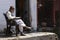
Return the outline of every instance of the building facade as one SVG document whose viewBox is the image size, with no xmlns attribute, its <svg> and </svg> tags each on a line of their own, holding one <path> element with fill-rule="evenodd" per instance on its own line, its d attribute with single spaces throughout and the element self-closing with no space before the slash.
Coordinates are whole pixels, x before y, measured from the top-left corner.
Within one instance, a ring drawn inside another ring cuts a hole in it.
<svg viewBox="0 0 60 40">
<path fill-rule="evenodd" d="M 56 26 L 56 15 L 55 14 L 56 14 L 56 10 L 57 10 L 57 8 L 56 5 L 57 3 L 56 2 L 57 0 L 16 0 L 16 16 L 22 16 L 23 19 L 24 20 L 24 17 L 27 17 L 23 15 L 26 15 L 27 12 L 28 18 L 27 19 L 29 19 L 29 22 L 28 23 L 25 22 L 25 23 L 28 24 L 29 27 L 29 25 L 32 26 L 34 30 L 37 30 L 37 28 L 39 28 L 38 26 L 40 25 L 42 25 L 42 22 L 44 22 L 48 24 L 46 26 L 48 26 L 48 27 L 55 27 Z M 28 24 L 29 23 L 29 24 Z"/>
<path fill-rule="evenodd" d="M 60 4 L 59 3 L 60 3 L 60 0 L 13 0 L 12 2 L 7 0 L 5 1 L 5 3 L 3 4 L 4 1 L 2 1 L 2 3 L 0 3 L 1 6 L 0 8 L 2 8 L 2 9 L 0 9 L 1 10 L 1 13 L 6 12 L 8 10 L 9 6 L 14 5 L 15 8 L 16 8 L 16 16 L 21 16 L 22 18 L 25 23 L 27 26 L 31 26 L 34 30 L 37 30 L 37 28 L 38 28 L 43 25 L 42 24 L 44 25 L 43 23 L 45 22 L 45 24 L 47 27 L 56 27 L 56 26 L 60 26 L 60 23 L 59 20 L 60 20 L 60 16 L 59 16 L 60 14 L 59 13 L 60 13 Z M 6 22 L 5 21 L 2 23 L 1 24 L 5 23 L 5 26 L 6 26 Z M 2 17 L 0 17 L 0 18 L 5 18 L 3 17 L 3 14 L 1 14 L 2 15 Z M 4 19 L 2 19 L 0 20 L 2 22 L 2 20 L 4 20 Z M 4 5 L 6 5 L 4 6 Z M 2 10 L 3 9 L 3 11 Z M 0 1 L 1 2 L 1 1 Z M 4 27 L 4 26 L 3 26 Z"/>
</svg>

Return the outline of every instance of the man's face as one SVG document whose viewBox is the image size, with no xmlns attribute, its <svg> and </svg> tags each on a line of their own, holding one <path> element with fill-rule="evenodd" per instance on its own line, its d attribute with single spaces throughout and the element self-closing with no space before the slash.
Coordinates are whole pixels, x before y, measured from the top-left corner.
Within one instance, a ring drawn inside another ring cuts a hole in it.
<svg viewBox="0 0 60 40">
<path fill-rule="evenodd" d="M 14 13 L 14 9 L 11 9 L 11 13 Z"/>
</svg>

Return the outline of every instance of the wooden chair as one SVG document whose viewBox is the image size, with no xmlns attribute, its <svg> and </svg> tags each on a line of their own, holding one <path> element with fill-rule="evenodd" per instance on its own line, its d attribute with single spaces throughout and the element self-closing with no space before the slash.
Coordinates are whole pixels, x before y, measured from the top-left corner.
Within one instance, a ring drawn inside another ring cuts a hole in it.
<svg viewBox="0 0 60 40">
<path fill-rule="evenodd" d="M 18 29 L 19 29 L 18 25 L 12 20 L 9 20 L 5 13 L 3 13 L 4 16 L 6 20 L 6 26 L 7 24 L 6 33 L 7 36 L 12 35 L 12 32 L 10 30 L 12 26 L 16 26 L 16 37 L 19 31 Z"/>
</svg>

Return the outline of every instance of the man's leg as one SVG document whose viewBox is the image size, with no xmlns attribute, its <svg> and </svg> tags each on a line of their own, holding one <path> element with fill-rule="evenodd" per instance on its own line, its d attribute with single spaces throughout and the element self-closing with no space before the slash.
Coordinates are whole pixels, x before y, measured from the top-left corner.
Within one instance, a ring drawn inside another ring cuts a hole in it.
<svg viewBox="0 0 60 40">
<path fill-rule="evenodd" d="M 24 32 L 25 31 L 28 33 L 32 32 L 32 28 L 28 26 L 25 26 L 24 28 Z"/>
<path fill-rule="evenodd" d="M 17 22 L 18 25 L 19 23 L 19 29 L 21 33 L 21 35 L 24 35 L 23 31 L 23 27 L 25 27 L 29 29 L 31 29 L 31 28 L 26 26 L 24 22 L 20 19 L 15 21 Z"/>
<path fill-rule="evenodd" d="M 23 36 L 25 36 L 23 30 L 23 26 L 19 26 L 20 34 Z"/>
<path fill-rule="evenodd" d="M 31 27 L 26 26 L 26 25 L 23 21 L 22 19 L 18 19 L 17 22 L 19 25 L 28 29 L 31 29 Z"/>
<path fill-rule="evenodd" d="M 16 25 L 16 37 L 19 33 L 19 25 Z"/>
<path fill-rule="evenodd" d="M 26 28 L 31 30 L 32 28 L 27 26 L 23 26 Z"/>
<path fill-rule="evenodd" d="M 20 32 L 23 32 L 23 27 L 21 26 L 19 26 Z"/>
</svg>

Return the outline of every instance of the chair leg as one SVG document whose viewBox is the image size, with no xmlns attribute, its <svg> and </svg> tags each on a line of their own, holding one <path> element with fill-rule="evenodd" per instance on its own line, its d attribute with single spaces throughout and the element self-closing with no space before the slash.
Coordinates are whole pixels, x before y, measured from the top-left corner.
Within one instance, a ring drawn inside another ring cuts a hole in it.
<svg viewBox="0 0 60 40">
<path fill-rule="evenodd" d="M 17 25 L 16 28 L 16 36 L 18 36 L 19 32 L 19 25 Z"/>
<path fill-rule="evenodd" d="M 6 36 L 10 36 L 11 34 L 11 30 L 10 32 L 11 26 L 8 26 L 7 24 Z"/>
<path fill-rule="evenodd" d="M 8 29 L 10 37 L 12 35 L 11 26 L 11 24 Z"/>
<path fill-rule="evenodd" d="M 7 37 L 9 32 L 8 30 L 8 26 L 7 24 L 6 35 Z"/>
</svg>

